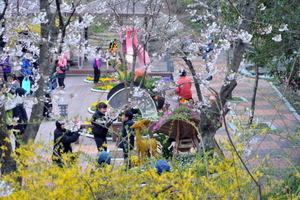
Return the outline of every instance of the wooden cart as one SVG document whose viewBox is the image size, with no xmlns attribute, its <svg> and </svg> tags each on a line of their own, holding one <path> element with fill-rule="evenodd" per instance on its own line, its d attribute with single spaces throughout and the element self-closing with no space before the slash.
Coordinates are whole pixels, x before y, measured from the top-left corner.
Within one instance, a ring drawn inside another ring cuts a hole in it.
<svg viewBox="0 0 300 200">
<path fill-rule="evenodd" d="M 154 130 L 152 130 L 156 133 L 161 133 L 166 135 L 170 137 L 171 138 L 175 139 L 175 144 L 174 148 L 173 157 L 176 158 L 178 151 L 185 152 L 189 151 L 193 147 L 197 149 L 198 152 L 200 148 L 199 141 L 200 141 L 198 137 L 197 131 L 195 127 L 198 127 L 200 120 L 201 119 L 195 118 L 190 118 L 188 119 L 170 119 L 166 121 L 158 128 Z M 194 125 L 190 124 L 193 123 Z"/>
</svg>

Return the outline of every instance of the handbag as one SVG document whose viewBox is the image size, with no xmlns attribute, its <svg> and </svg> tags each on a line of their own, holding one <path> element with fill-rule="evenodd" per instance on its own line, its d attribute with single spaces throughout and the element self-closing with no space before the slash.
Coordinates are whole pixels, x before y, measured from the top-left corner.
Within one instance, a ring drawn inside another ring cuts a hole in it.
<svg viewBox="0 0 300 200">
<path fill-rule="evenodd" d="M 64 71 L 68 71 L 69 69 L 69 65 L 67 65 L 63 67 L 60 67 L 60 70 Z"/>
</svg>

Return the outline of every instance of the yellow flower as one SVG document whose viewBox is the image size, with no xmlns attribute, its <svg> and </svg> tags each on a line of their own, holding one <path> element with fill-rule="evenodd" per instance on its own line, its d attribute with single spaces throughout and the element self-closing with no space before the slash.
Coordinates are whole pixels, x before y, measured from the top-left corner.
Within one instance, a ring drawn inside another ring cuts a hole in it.
<svg viewBox="0 0 300 200">
<path fill-rule="evenodd" d="M 265 134 L 268 130 L 268 128 L 263 128 L 261 132 L 260 133 L 261 135 Z"/>
<path fill-rule="evenodd" d="M 103 103 L 107 104 L 107 101 L 101 101 L 97 102 L 90 104 L 90 107 L 96 107 L 99 103 L 103 102 Z"/>
</svg>

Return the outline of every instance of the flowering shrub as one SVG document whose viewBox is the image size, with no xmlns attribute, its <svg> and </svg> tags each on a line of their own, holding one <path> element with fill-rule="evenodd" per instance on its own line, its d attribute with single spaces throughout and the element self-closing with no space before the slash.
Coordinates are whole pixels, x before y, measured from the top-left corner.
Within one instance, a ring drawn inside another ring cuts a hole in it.
<svg viewBox="0 0 300 200">
<path fill-rule="evenodd" d="M 160 117 L 159 122 L 156 123 L 153 129 L 157 129 L 160 126 L 166 121 L 170 119 L 176 119 L 178 118 L 182 119 L 195 118 L 200 118 L 200 116 L 199 109 L 194 109 L 192 108 L 194 107 L 183 104 L 184 105 L 178 105 L 174 110 L 170 109 L 166 109 L 164 112 L 163 116 Z"/>
<path fill-rule="evenodd" d="M 5 199 L 19 199 L 21 195 L 23 199 L 135 199 L 205 199 L 209 198 L 232 199 L 260 199 L 258 188 L 254 183 L 250 176 L 242 166 L 236 155 L 230 153 L 229 158 L 224 159 L 219 157 L 214 158 L 202 157 L 195 155 L 189 159 L 179 159 L 179 161 L 170 161 L 171 171 L 158 175 L 154 164 L 156 160 L 150 160 L 144 164 L 139 164 L 130 170 L 125 170 L 123 166 L 108 165 L 101 168 L 90 156 L 80 151 L 77 153 L 79 158 L 72 162 L 69 161 L 71 156 L 67 154 L 63 156 L 65 164 L 62 168 L 52 164 L 50 157 L 52 153 L 52 143 L 50 146 L 40 143 L 29 142 L 29 145 L 21 145 L 14 157 L 18 164 L 18 170 L 8 175 L 2 175 L 2 181 L 10 186 L 10 192 Z M 284 189 L 284 185 L 275 179 L 268 178 L 269 183 L 264 185 L 262 192 L 262 198 L 267 196 L 272 197 L 270 192 L 275 189 Z M 275 199 L 296 199 L 298 194 L 296 189 L 296 192 L 290 193 L 278 193 Z M 251 171 L 253 178 L 260 182 L 265 176 L 259 168 L 253 168 Z M 293 171 L 295 178 L 299 178 L 299 173 Z M 84 167 L 78 162 L 85 159 Z M 46 155 L 40 156 L 37 152 L 45 152 Z M 21 178 L 24 180 L 21 186 L 18 181 Z"/>
</svg>

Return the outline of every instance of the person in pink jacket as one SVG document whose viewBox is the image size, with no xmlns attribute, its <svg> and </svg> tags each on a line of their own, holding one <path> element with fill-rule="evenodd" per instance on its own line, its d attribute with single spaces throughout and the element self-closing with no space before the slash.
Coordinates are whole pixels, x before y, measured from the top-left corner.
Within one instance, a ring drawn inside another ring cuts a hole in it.
<svg viewBox="0 0 300 200">
<path fill-rule="evenodd" d="M 191 81 L 190 79 L 186 77 L 186 72 L 185 70 L 181 70 L 180 73 L 180 79 L 176 82 L 178 86 L 175 90 L 175 93 L 179 95 L 179 102 L 182 103 L 186 103 L 184 102 L 189 101 L 193 102 L 191 87 L 192 86 Z"/>
<path fill-rule="evenodd" d="M 63 89 L 65 88 L 64 80 L 66 76 L 66 70 L 64 70 L 67 65 L 67 59 L 68 55 L 66 53 L 65 56 L 64 54 L 60 60 L 59 58 L 57 69 L 57 73 L 58 83 L 62 90 Z"/>
</svg>

